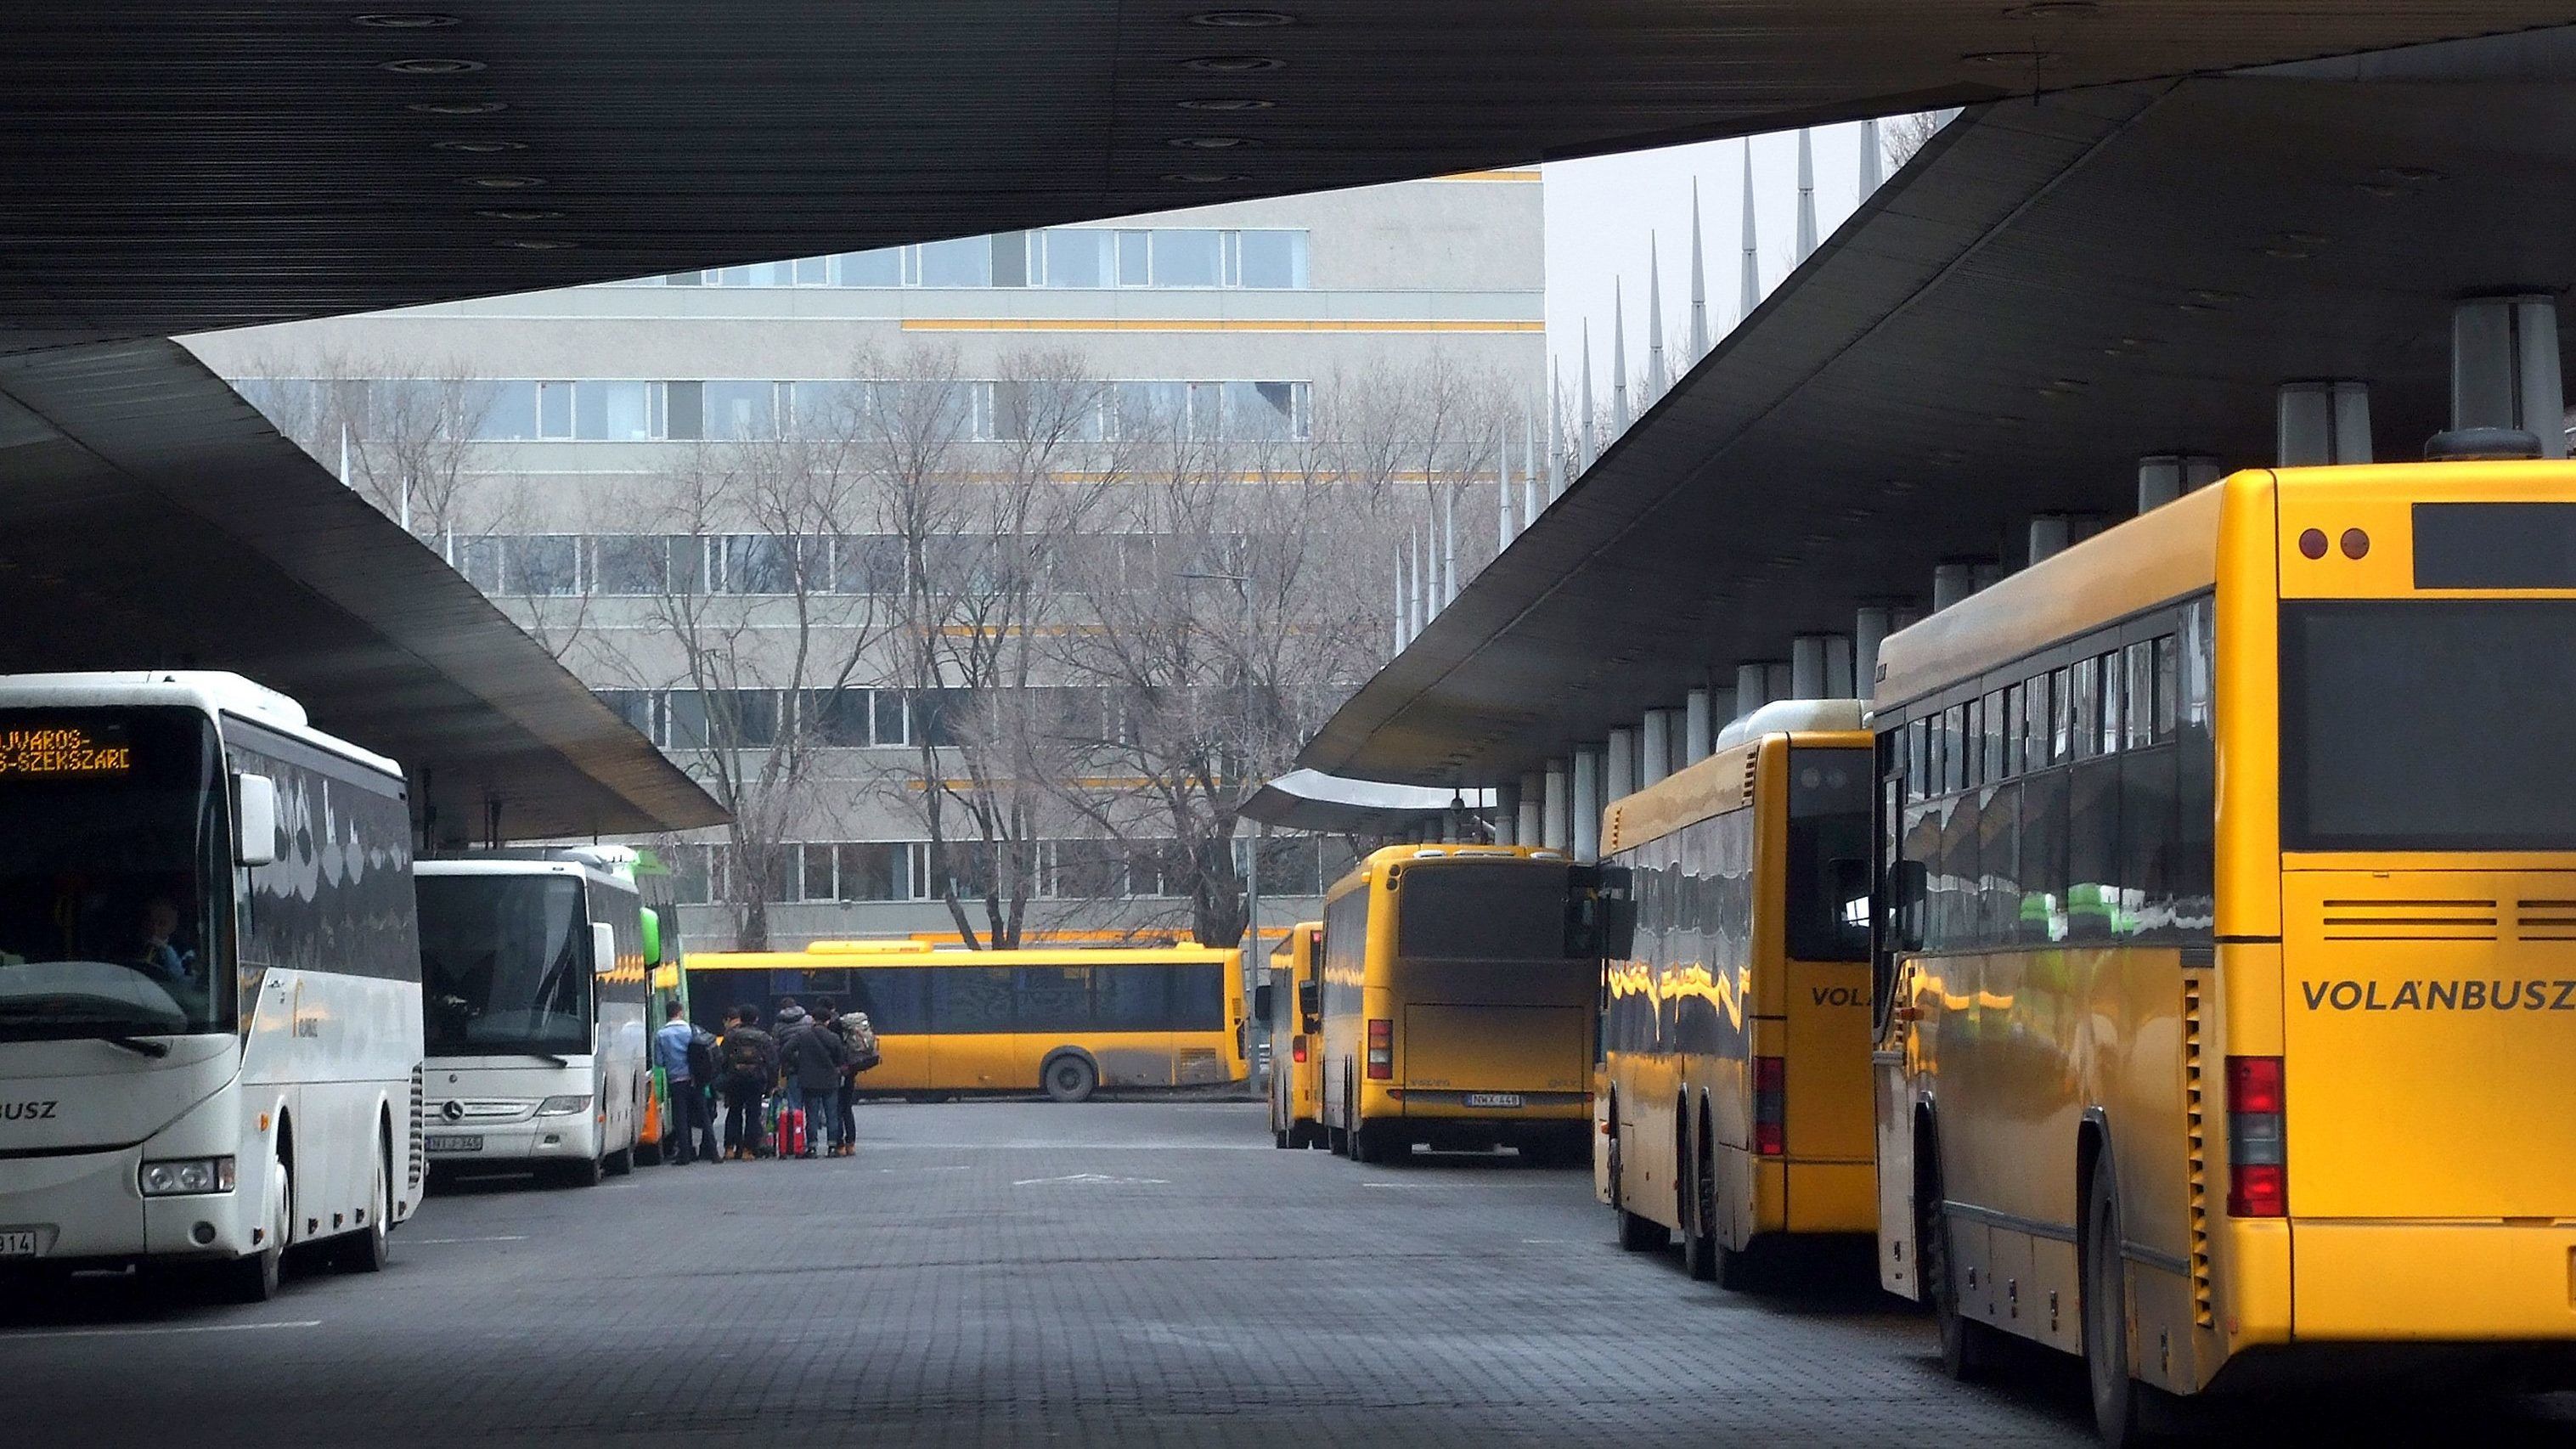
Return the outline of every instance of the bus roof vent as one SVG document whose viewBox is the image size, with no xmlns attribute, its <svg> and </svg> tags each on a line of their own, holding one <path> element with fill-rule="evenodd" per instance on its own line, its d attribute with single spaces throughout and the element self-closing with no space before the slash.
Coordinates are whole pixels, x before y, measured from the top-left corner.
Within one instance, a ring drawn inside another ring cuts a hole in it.
<svg viewBox="0 0 2576 1449">
<path fill-rule="evenodd" d="M 2543 456 L 2542 442 L 2538 436 L 2524 429 L 2496 427 L 2466 427 L 2435 433 L 2424 446 L 2424 460 L 2430 462 L 2500 460 L 2536 460 Z"/>
<path fill-rule="evenodd" d="M 1779 700 L 1763 705 L 1750 714 L 1727 725 L 1714 742 L 1713 750 L 1723 750 L 1767 734 L 1800 731 L 1856 731 L 1862 727 L 1864 703 L 1856 699 Z"/>
</svg>

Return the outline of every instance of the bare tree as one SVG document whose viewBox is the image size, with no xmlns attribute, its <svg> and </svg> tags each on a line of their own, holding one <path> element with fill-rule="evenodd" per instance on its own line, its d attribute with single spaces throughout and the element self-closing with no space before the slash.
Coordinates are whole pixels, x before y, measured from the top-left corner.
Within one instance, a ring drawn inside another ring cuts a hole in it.
<svg viewBox="0 0 2576 1449">
<path fill-rule="evenodd" d="M 1888 119 L 1881 124 L 1882 144 L 1891 169 L 1904 167 L 1956 112 L 1950 111 L 1931 111 L 1899 115 Z"/>
<path fill-rule="evenodd" d="M 309 358 L 281 357 L 260 364 L 261 376 L 236 384 L 279 430 L 420 539 L 438 541 L 469 530 L 465 504 L 473 480 L 472 451 L 499 401 L 500 387 L 457 364 L 421 369 L 417 364 L 328 352 Z"/>
</svg>

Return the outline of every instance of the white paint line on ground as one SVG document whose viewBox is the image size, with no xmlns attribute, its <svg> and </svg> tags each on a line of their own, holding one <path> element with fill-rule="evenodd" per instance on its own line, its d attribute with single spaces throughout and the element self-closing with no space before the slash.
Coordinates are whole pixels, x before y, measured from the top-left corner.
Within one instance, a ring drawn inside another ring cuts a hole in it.
<svg viewBox="0 0 2576 1449">
<path fill-rule="evenodd" d="M 1151 1178 L 1121 1177 L 1092 1173 L 1082 1173 L 1069 1175 L 1013 1181 L 1012 1186 L 1072 1184 L 1120 1185 L 1169 1185 L 1168 1180 Z"/>
<path fill-rule="evenodd" d="M 525 1241 L 528 1235 L 489 1235 L 447 1238 L 405 1238 L 400 1240 L 409 1246 L 470 1244 L 475 1243 Z"/>
<path fill-rule="evenodd" d="M 37 1339 L 148 1336 L 321 1327 L 322 1320 L 294 1320 L 192 1325 L 26 1331 L 0 1334 L 0 1342 Z"/>
</svg>

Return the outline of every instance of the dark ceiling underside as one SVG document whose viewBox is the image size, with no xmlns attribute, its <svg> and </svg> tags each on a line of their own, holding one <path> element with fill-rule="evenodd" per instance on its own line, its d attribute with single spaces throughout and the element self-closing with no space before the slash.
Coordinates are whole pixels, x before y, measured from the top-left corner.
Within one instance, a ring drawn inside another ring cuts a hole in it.
<svg viewBox="0 0 2576 1449">
<path fill-rule="evenodd" d="M 435 839 L 483 837 L 489 799 L 501 801 L 500 832 L 509 839 L 655 831 L 716 823 L 724 817 L 709 797 L 434 554 L 342 486 L 176 344 L 154 339 L 0 358 L 0 672 L 193 666 L 235 670 L 299 699 L 317 726 L 400 760 L 437 812 Z"/>
<path fill-rule="evenodd" d="M 2446 413 L 2448 309 L 2461 292 L 2576 278 L 2576 86 L 2559 80 L 2357 81 L 2267 76 L 2212 78 L 1997 105 L 1952 125 L 1326 725 L 1299 763 L 1340 775 L 1437 785 L 1499 783 L 1711 678 L 1726 685 L 1738 661 L 1781 658 L 1797 632 L 1849 632 L 1857 605 L 1924 596 L 1935 564 L 1954 557 L 2020 561 L 2022 520 L 2040 511 L 2128 512 L 2139 454 L 2194 449 L 2242 466 L 2273 458 L 2272 387 L 2284 379 L 2355 376 L 2372 382 L 2377 456 L 2412 458 Z"/>
<path fill-rule="evenodd" d="M 699 0 L 432 0 L 436 28 L 369 28 L 360 5 L 209 5 L 193 0 L 13 8 L 0 47 L 0 349 L 89 337 L 176 333 L 1389 180 L 1877 113 L 2572 21 L 2570 0 L 2130 0 L 2021 6 L 1990 0 L 1645 0 L 1616 6 L 1540 0 L 1276 0 L 1297 22 L 1273 29 L 1207 25 L 1208 0 L 910 0 L 709 5 Z M 405 74 L 381 67 L 410 60 L 473 62 L 455 74 Z M 1187 110 L 1184 101 L 1269 100 L 1253 111 Z M 1242 138 L 1232 150 L 1175 147 L 1193 135 Z M 1256 70 L 1193 67 L 1237 56 L 1278 63 Z"/>
</svg>

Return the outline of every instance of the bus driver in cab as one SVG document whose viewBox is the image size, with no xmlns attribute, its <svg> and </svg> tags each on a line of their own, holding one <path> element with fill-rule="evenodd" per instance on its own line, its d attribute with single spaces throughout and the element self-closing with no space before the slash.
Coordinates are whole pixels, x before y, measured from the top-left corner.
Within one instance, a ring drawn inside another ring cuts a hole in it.
<svg viewBox="0 0 2576 1449">
<path fill-rule="evenodd" d="M 186 982 L 193 979 L 197 971 L 196 953 L 174 943 L 172 939 L 180 925 L 180 914 L 174 902 L 166 895 L 155 895 L 144 904 L 140 922 L 141 942 L 130 961 L 152 975 L 171 982 Z"/>
</svg>

